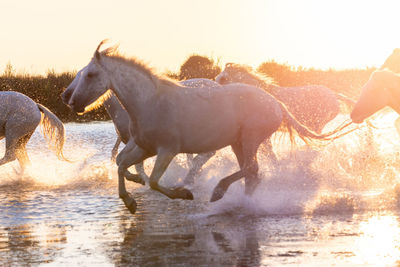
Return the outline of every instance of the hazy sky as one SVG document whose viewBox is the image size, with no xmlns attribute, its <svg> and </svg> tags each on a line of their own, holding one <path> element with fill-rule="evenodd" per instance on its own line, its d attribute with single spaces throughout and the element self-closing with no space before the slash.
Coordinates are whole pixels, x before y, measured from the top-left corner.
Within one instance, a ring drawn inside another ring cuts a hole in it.
<svg viewBox="0 0 400 267">
<path fill-rule="evenodd" d="M 336 0 L 332 1 L 324 0 L 201 0 L 197 1 L 183 0 L 98 0 L 94 1 L 80 0 L 59 1 L 55 0 L 0 0 L 0 73 L 9 61 L 19 71 L 31 73 L 42 73 L 53 68 L 56 72 L 77 70 L 87 64 L 101 39 L 110 38 L 121 46 L 121 50 L 127 55 L 136 57 L 161 71 L 171 70 L 175 72 L 190 54 L 196 53 L 214 58 L 222 63 L 229 62 L 245 63 L 255 67 L 265 61 L 273 59 L 279 62 L 286 62 L 292 65 L 321 68 L 343 68 L 373 66 L 380 66 L 393 49 L 400 46 L 400 1 L 394 0 Z"/>
</svg>

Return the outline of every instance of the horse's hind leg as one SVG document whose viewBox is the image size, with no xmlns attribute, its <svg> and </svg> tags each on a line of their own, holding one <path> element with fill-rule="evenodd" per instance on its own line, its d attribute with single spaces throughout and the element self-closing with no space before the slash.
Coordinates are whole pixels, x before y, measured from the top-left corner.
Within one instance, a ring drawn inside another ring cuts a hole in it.
<svg viewBox="0 0 400 267">
<path fill-rule="evenodd" d="M 25 147 L 32 133 L 28 135 L 22 137 L 18 136 L 14 136 L 12 131 L 8 129 L 8 131 L 6 134 L 6 150 L 4 156 L 0 161 L 0 165 L 2 165 L 15 160 L 18 159 L 19 163 L 23 171 L 27 164 L 29 164 L 29 160 Z"/>
<path fill-rule="evenodd" d="M 189 171 L 184 180 L 184 184 L 193 184 L 194 182 L 194 177 L 198 174 L 202 167 L 211 157 L 215 155 L 216 151 L 213 151 L 211 152 L 199 154 L 192 160 L 192 165 Z"/>
<path fill-rule="evenodd" d="M 216 201 L 222 198 L 228 189 L 230 185 L 243 177 L 245 173 L 243 168 L 244 164 L 244 161 L 242 145 L 239 141 L 238 143 L 231 145 L 231 147 L 236 157 L 240 167 L 240 171 L 236 172 L 233 174 L 228 176 L 221 179 L 217 185 L 214 189 L 210 200 L 212 202 Z"/>
<path fill-rule="evenodd" d="M 187 189 L 182 187 L 171 189 L 159 185 L 159 181 L 171 161 L 177 154 L 165 149 L 159 149 L 154 167 L 152 172 L 150 176 L 150 187 L 154 190 L 158 191 L 172 199 L 183 199 L 192 200 L 194 195 Z"/>
<path fill-rule="evenodd" d="M 244 140 L 243 145 L 243 168 L 246 172 L 245 185 L 245 193 L 250 196 L 255 190 L 261 180 L 258 176 L 258 170 L 259 170 L 257 158 L 257 151 L 259 146 L 262 141 L 262 137 L 255 134 L 254 138 L 250 138 Z M 250 135 L 246 136 L 250 137 Z"/>
<path fill-rule="evenodd" d="M 274 152 L 273 151 L 272 143 L 271 138 L 267 138 L 262 144 L 263 147 L 265 151 L 265 153 L 267 157 L 274 167 L 277 166 L 278 162 L 278 160 Z"/>
<path fill-rule="evenodd" d="M 29 133 L 31 134 L 28 134 L 18 140 L 17 145 L 15 152 L 15 155 L 20 164 L 23 171 L 24 171 L 27 165 L 30 165 L 30 161 L 26 150 L 26 145 L 30 138 L 33 133 Z"/>
</svg>

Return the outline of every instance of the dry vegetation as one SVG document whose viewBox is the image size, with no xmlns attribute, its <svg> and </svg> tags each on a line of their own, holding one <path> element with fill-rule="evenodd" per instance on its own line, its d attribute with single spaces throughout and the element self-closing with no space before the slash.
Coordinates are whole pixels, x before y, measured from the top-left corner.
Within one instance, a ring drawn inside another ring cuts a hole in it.
<svg viewBox="0 0 400 267">
<path fill-rule="evenodd" d="M 97 120 L 109 120 L 108 116 L 103 108 L 82 116 L 75 115 L 61 100 L 60 95 L 73 79 L 75 75 L 75 72 L 59 73 L 55 73 L 51 71 L 44 75 L 17 74 L 13 69 L 12 65 L 8 63 L 3 73 L 0 77 L 0 91 L 18 91 L 30 97 L 35 101 L 44 105 L 54 112 L 59 118 L 65 122 L 73 121 L 78 122 Z M 338 70 L 328 70 L 308 69 L 300 67 L 296 68 L 286 64 L 280 64 L 273 61 L 269 61 L 261 64 L 256 70 L 273 78 L 279 86 L 294 86 L 314 84 L 324 85 L 335 91 L 342 93 L 355 99 L 358 97 L 361 87 L 368 79 L 374 68 L 360 69 Z M 167 75 L 173 78 L 182 79 L 188 79 L 197 77 L 201 77 L 213 79 L 220 72 L 221 67 L 211 59 L 197 55 L 191 55 L 182 65 L 179 73 L 168 73 Z"/>
</svg>

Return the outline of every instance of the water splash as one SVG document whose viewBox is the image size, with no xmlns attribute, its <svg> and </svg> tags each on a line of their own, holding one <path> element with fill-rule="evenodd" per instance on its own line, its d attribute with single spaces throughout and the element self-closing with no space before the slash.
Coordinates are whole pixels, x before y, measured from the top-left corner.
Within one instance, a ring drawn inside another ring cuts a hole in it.
<svg viewBox="0 0 400 267">
<path fill-rule="evenodd" d="M 195 200 L 204 204 L 209 215 L 238 211 L 243 214 L 255 215 L 354 212 L 367 209 L 389 209 L 396 208 L 400 193 L 395 187 L 399 182 L 397 168 L 399 164 L 399 153 L 398 134 L 394 125 L 395 116 L 390 112 L 379 117 L 375 125 L 386 125 L 380 129 L 371 130 L 367 128 L 359 130 L 333 142 L 317 151 L 301 145 L 292 151 L 286 136 L 273 139 L 274 150 L 280 162 L 274 166 L 263 153 L 259 153 L 261 184 L 251 197 L 244 195 L 244 183 L 240 181 L 232 185 L 222 200 L 212 204 L 208 203 L 212 191 L 220 179 L 238 170 L 236 159 L 229 148 L 221 149 L 204 167 L 192 188 L 195 195 Z M 117 171 L 115 163 L 110 161 L 111 152 L 116 136 L 113 125 L 109 123 L 93 123 L 89 124 L 67 124 L 67 139 L 65 149 L 66 157 L 75 160 L 71 163 L 59 161 L 52 151 L 44 147 L 45 141 L 40 133 L 35 133 L 28 145 L 28 152 L 33 166 L 23 175 L 19 174 L 19 164 L 15 162 L 0 167 L 0 188 L 17 187 L 55 189 L 74 189 L 105 188 L 116 189 L 117 181 Z M 171 187 L 181 185 L 187 171 L 186 155 L 179 155 L 169 167 L 160 182 Z M 145 162 L 146 173 L 150 173 L 155 159 L 150 159 Z M 343 118 L 339 118 L 326 128 L 329 132 Z M 0 154 L 4 152 L 4 148 L 0 145 Z M 130 190 L 138 190 L 137 186 Z"/>
</svg>

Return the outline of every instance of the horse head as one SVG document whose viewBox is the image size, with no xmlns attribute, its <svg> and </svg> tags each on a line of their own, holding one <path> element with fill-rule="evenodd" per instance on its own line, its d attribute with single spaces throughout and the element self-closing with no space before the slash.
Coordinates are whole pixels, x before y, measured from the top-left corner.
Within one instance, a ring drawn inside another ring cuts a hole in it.
<svg viewBox="0 0 400 267">
<path fill-rule="evenodd" d="M 104 52 L 99 52 L 100 48 L 107 41 L 105 40 L 98 45 L 93 57 L 87 66 L 80 70 L 72 83 L 68 87 L 62 96 L 73 111 L 80 113 L 84 112 L 86 107 L 93 103 L 108 91 L 111 86 L 111 81 L 107 74 L 104 64 L 104 58 L 108 51 Z"/>
<path fill-rule="evenodd" d="M 64 91 L 61 95 L 62 102 L 67 105 L 68 105 L 70 99 L 78 83 L 83 71 L 87 68 L 85 67 L 78 72 L 77 73 L 74 79 Z"/>
<path fill-rule="evenodd" d="M 224 70 L 216 77 L 216 81 L 221 84 L 238 83 L 244 83 L 257 86 L 259 83 L 259 79 L 250 66 L 232 63 L 227 63 Z"/>
<path fill-rule="evenodd" d="M 360 97 L 351 113 L 351 118 L 354 123 L 362 123 L 365 119 L 384 107 L 389 105 L 396 109 L 398 109 L 395 106 L 391 105 L 392 101 L 391 100 L 393 91 L 395 91 L 395 86 L 393 78 L 394 73 L 386 70 L 379 70 L 372 73 L 369 80 L 367 82 L 362 88 Z"/>
<path fill-rule="evenodd" d="M 242 76 L 241 72 L 238 72 L 238 68 L 236 67 L 240 65 L 233 63 L 226 63 L 225 68 L 215 79 L 216 81 L 217 82 L 221 84 L 227 84 L 236 82 L 240 82 L 241 78 L 242 80 L 241 74 Z"/>
</svg>

